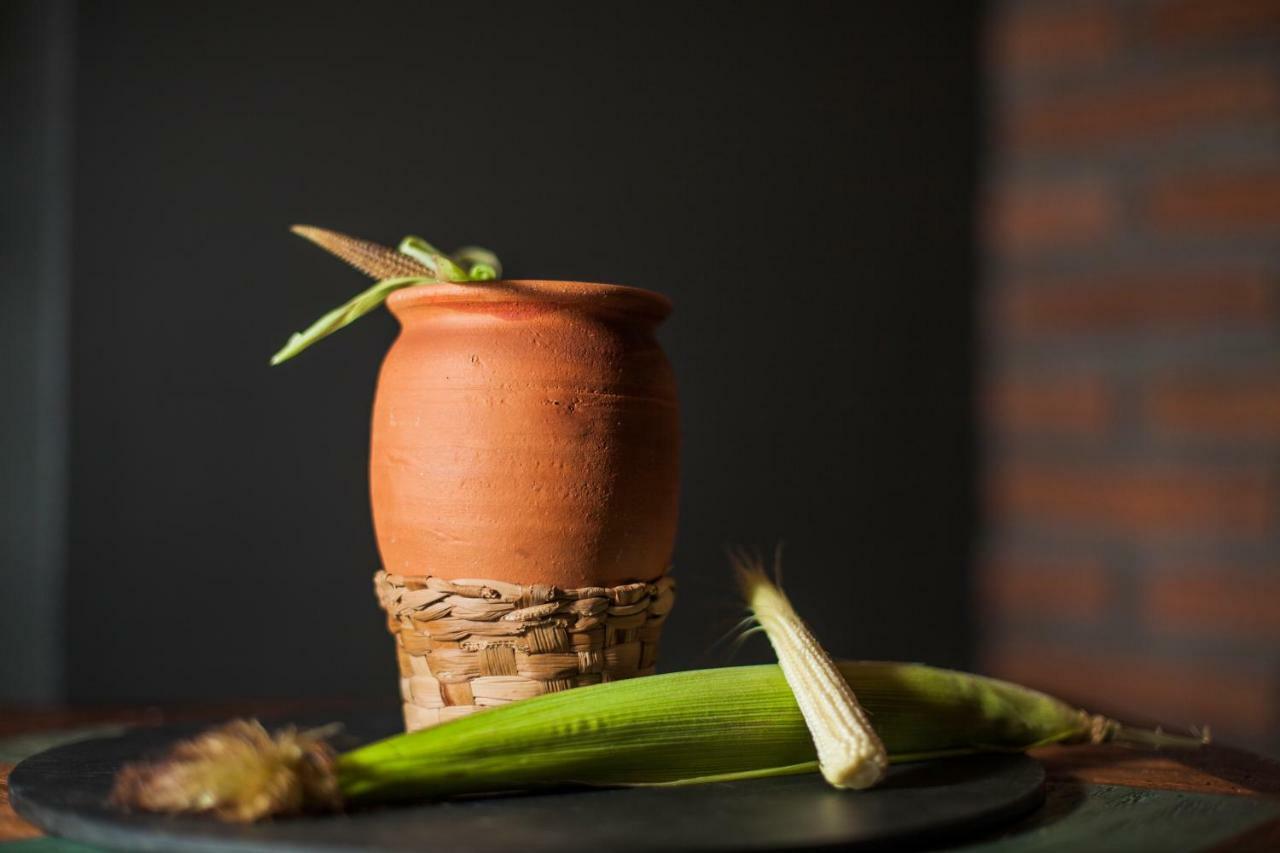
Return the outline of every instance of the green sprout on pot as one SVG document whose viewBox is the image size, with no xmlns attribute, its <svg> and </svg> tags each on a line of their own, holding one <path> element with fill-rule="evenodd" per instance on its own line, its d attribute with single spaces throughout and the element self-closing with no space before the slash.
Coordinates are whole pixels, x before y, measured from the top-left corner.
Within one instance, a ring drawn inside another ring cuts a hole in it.
<svg viewBox="0 0 1280 853">
<path fill-rule="evenodd" d="M 291 230 L 359 270 L 378 280 L 376 284 L 321 317 L 305 330 L 292 335 L 284 347 L 272 357 L 270 364 L 277 365 L 293 357 L 310 346 L 380 306 L 393 291 L 406 287 L 434 283 L 469 283 L 495 280 L 501 277 L 502 267 L 496 255 L 487 249 L 470 246 L 461 248 L 450 254 L 444 253 L 422 238 L 410 235 L 404 238 L 396 249 L 328 230 L 296 224 Z"/>
</svg>

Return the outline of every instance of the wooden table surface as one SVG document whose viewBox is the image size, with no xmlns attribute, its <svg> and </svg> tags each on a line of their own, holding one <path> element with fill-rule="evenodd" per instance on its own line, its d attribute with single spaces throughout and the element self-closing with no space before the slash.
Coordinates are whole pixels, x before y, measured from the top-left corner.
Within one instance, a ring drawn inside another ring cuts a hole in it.
<svg viewBox="0 0 1280 853">
<path fill-rule="evenodd" d="M 1032 751 L 1048 771 L 1049 801 L 1044 810 L 1053 811 L 1055 801 L 1080 802 L 1080 791 L 1118 788 L 1149 792 L 1181 792 L 1186 795 L 1211 795 L 1203 800 L 1221 803 L 1256 801 L 1259 805 L 1280 804 L 1280 763 L 1222 745 L 1210 745 L 1195 751 L 1142 751 L 1109 745 L 1048 747 Z M 148 725 L 243 715 L 274 715 L 300 711 L 301 703 L 237 704 L 170 709 L 121 709 L 102 711 L 21 711 L 0 709 L 0 739 L 115 724 Z M 1280 850 L 1280 817 L 1272 816 L 1207 847 L 1212 850 Z M 41 832 L 14 814 L 7 801 L 7 776 L 13 765 L 0 760 L 0 848 L 9 842 L 40 837 Z M 1065 838 L 1058 844 L 1047 832 L 1045 815 L 1035 816 L 1038 843 L 1024 846 L 1035 850 L 1070 849 L 1080 840 Z M 993 849 L 1022 849 L 1008 843 L 1017 832 L 1014 826 Z M 332 703 L 331 709 L 350 708 L 350 703 Z M 319 709 L 313 701 L 304 706 L 309 713 Z M 1280 814 L 1280 806 L 1270 813 Z"/>
</svg>

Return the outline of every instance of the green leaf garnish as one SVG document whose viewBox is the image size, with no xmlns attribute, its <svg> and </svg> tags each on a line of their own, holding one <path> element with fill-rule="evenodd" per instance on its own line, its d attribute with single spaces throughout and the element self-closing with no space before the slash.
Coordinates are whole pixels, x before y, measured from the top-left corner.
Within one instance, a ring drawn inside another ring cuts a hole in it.
<svg viewBox="0 0 1280 853">
<path fill-rule="evenodd" d="M 431 270 L 438 279 L 453 282 L 465 282 L 470 280 L 467 272 L 452 259 L 437 249 L 422 238 L 410 235 L 405 237 L 398 246 L 398 251 L 415 259 Z"/>
<path fill-rule="evenodd" d="M 502 266 L 496 254 L 489 250 L 479 247 L 467 246 L 457 249 L 453 256 L 458 262 L 466 267 L 469 278 L 473 281 L 481 281 L 496 280 L 502 277 Z"/>
<path fill-rule="evenodd" d="M 393 291 L 406 287 L 439 282 L 462 283 L 497 280 L 501 275 L 502 268 L 495 253 L 478 247 L 464 247 L 450 257 L 420 237 L 409 235 L 402 240 L 396 251 L 421 265 L 422 275 L 400 275 L 384 278 L 343 305 L 325 314 L 305 330 L 292 335 L 286 345 L 270 359 L 273 366 L 288 360 L 313 344 L 380 306 Z M 371 274 L 386 273 L 407 263 L 390 249 L 321 229 L 295 226 L 295 231 L 330 252 Z"/>
<path fill-rule="evenodd" d="M 404 287 L 436 281 L 427 277 L 404 277 L 384 280 L 358 295 L 343 305 L 325 314 L 302 332 L 293 334 L 285 346 L 271 358 L 271 365 L 277 365 L 293 357 L 306 348 L 380 306 L 391 292 Z"/>
</svg>

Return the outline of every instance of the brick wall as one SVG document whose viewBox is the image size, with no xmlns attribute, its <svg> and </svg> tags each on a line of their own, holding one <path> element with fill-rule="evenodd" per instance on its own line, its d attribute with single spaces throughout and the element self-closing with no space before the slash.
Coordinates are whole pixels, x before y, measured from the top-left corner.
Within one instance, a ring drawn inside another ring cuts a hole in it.
<svg viewBox="0 0 1280 853">
<path fill-rule="evenodd" d="M 985 669 L 1112 712 L 1159 718 L 1170 724 L 1209 722 L 1224 739 L 1280 753 L 1280 183 L 1280 0 L 1133 0 L 1110 2 L 1015 0 L 990 6 L 986 46 L 990 96 L 984 209 L 983 386 L 985 524 L 978 586 Z"/>
</svg>

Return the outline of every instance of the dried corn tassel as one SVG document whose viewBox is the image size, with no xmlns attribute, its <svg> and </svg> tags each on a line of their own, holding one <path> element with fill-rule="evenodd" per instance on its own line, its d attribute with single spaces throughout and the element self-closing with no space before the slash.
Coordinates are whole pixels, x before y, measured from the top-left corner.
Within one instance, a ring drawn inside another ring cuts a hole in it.
<svg viewBox="0 0 1280 853">
<path fill-rule="evenodd" d="M 373 242 L 326 229 L 305 225 L 294 225 L 289 230 L 346 262 L 358 270 L 376 279 L 408 278 L 417 276 L 434 278 L 434 271 L 410 255 Z"/>
<path fill-rule="evenodd" d="M 341 805 L 342 798 L 333 769 L 335 753 L 323 740 L 324 732 L 301 732 L 288 728 L 271 735 L 256 721 L 236 720 L 179 743 L 163 761 L 127 766 L 118 774 L 111 800 L 117 804 L 149 811 L 207 813 L 227 821 L 247 822 L 270 816 L 334 809 Z"/>
</svg>

